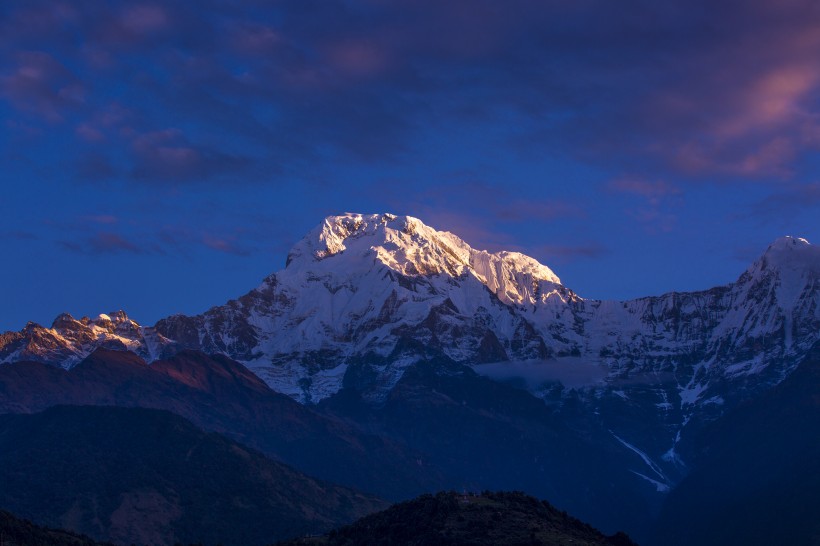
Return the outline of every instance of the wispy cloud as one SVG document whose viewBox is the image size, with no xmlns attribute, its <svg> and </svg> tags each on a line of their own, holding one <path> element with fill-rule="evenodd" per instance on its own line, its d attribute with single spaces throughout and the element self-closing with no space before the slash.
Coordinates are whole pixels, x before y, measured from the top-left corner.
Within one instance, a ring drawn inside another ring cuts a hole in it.
<svg viewBox="0 0 820 546">
<path fill-rule="evenodd" d="M 84 254 L 96 255 L 109 254 L 141 254 L 156 253 L 161 250 L 154 245 L 141 245 L 116 232 L 102 231 L 78 240 L 68 240 L 66 239 L 58 241 L 59 246 L 69 251 Z"/>
<path fill-rule="evenodd" d="M 820 181 L 806 184 L 792 184 L 781 188 L 754 204 L 745 216 L 757 218 L 766 221 L 777 219 L 781 220 L 809 210 L 820 209 Z"/>
<path fill-rule="evenodd" d="M 9 74 L 0 77 L 0 93 L 17 108 L 30 114 L 38 116 L 51 123 L 63 121 L 66 111 L 75 109 L 85 102 L 86 92 L 85 86 L 71 71 L 49 54 L 41 51 L 25 51 L 17 53 L 15 66 Z"/>
<path fill-rule="evenodd" d="M 820 147 L 820 124 L 817 118 L 820 63 L 813 52 L 820 48 L 820 16 L 810 0 L 790 0 L 788 10 L 772 0 L 716 5 L 700 2 L 637 2 L 627 11 L 604 2 L 566 3 L 514 0 L 500 4 L 456 0 L 451 2 L 307 2 L 292 0 L 261 6 L 240 0 L 231 10 L 214 0 L 196 3 L 116 2 L 105 4 L 43 0 L 8 9 L 0 28 L 3 44 L 15 54 L 2 68 L 2 93 L 15 107 L 55 123 L 80 106 L 90 106 L 77 116 L 76 134 L 93 146 L 111 136 L 92 116 L 112 84 L 124 87 L 127 101 L 140 111 L 142 140 L 178 126 L 189 142 L 141 144 L 135 171 L 139 179 L 197 180 L 210 170 L 237 170 L 246 158 L 236 150 L 238 141 L 273 165 L 299 170 L 321 158 L 332 161 L 341 157 L 364 161 L 392 161 L 412 151 L 426 131 L 444 121 L 480 120 L 484 123 L 503 123 L 517 139 L 499 143 L 508 147 L 525 141 L 533 154 L 564 153 L 599 164 L 626 167 L 637 162 L 696 177 L 793 178 L 801 157 Z M 87 37 L 80 48 L 75 42 L 77 34 Z M 173 119 L 158 119 L 159 112 L 170 112 Z M 109 145 L 129 147 L 126 140 Z M 200 135 L 218 135 L 203 142 Z"/>
<path fill-rule="evenodd" d="M 574 261 L 578 259 L 595 259 L 599 258 L 608 252 L 606 247 L 600 243 L 590 242 L 577 245 L 543 245 L 534 249 L 536 255 L 543 258 L 548 263 L 564 263 Z"/>
<path fill-rule="evenodd" d="M 32 241 L 40 239 L 39 235 L 29 231 L 21 230 L 11 230 L 9 231 L 0 232 L 0 240 Z"/>
<path fill-rule="evenodd" d="M 625 211 L 627 215 L 642 224 L 650 231 L 668 232 L 675 228 L 677 221 L 677 216 L 674 210 L 680 206 L 682 200 L 683 192 L 679 187 L 664 180 L 651 181 L 640 178 L 629 177 L 610 180 L 604 187 L 609 193 L 631 196 L 638 199 L 638 203 L 628 206 Z"/>
<path fill-rule="evenodd" d="M 178 129 L 168 129 L 160 131 L 141 134 L 132 140 L 134 165 L 133 176 L 138 179 L 157 182 L 172 181 L 177 182 L 200 181 L 229 172 L 238 173 L 248 166 L 250 160 L 245 157 L 224 153 L 212 148 L 192 144 Z"/>
</svg>

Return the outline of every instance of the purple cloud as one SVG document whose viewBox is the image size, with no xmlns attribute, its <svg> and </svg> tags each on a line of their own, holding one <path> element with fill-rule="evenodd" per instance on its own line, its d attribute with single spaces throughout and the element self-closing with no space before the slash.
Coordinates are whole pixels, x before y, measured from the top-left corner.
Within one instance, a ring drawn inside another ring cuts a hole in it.
<svg viewBox="0 0 820 546">
<path fill-rule="evenodd" d="M 77 223 L 61 227 L 75 232 L 75 237 L 69 239 L 65 238 L 57 240 L 57 244 L 64 249 L 80 254 L 93 255 L 127 254 L 144 255 L 166 255 L 171 254 L 188 255 L 191 249 L 196 246 L 221 253 L 244 257 L 249 256 L 259 250 L 252 245 L 253 238 L 242 237 L 240 233 L 220 233 L 216 231 L 206 232 L 192 230 L 183 226 L 164 226 L 157 229 L 145 230 L 133 225 L 121 225 L 118 231 L 112 231 L 115 225 L 123 224 L 117 216 L 103 214 L 81 217 Z M 25 234 L 6 234 L 10 237 L 25 238 Z"/>
<path fill-rule="evenodd" d="M 18 109 L 40 117 L 50 122 L 62 122 L 66 111 L 75 109 L 85 102 L 86 89 L 72 72 L 47 53 L 38 51 L 25 51 L 17 54 L 17 62 L 11 73 L 0 77 L 0 93 Z"/>
<path fill-rule="evenodd" d="M 820 181 L 804 184 L 793 184 L 785 186 L 754 204 L 746 216 L 764 219 L 780 219 L 787 218 L 802 212 L 820 207 Z"/>
<path fill-rule="evenodd" d="M 637 205 L 630 205 L 626 210 L 627 215 L 643 225 L 649 232 L 668 232 L 673 230 L 677 224 L 677 216 L 674 211 L 682 204 L 683 192 L 679 187 L 664 180 L 651 181 L 639 178 L 619 178 L 608 182 L 605 186 L 605 190 L 613 194 L 620 194 L 635 197 L 640 201 Z"/>
<path fill-rule="evenodd" d="M 156 253 L 159 249 L 152 245 L 142 246 L 118 233 L 103 231 L 94 234 L 79 241 L 63 240 L 58 241 L 59 246 L 72 252 L 94 255 L 113 254 L 141 254 Z"/>
<path fill-rule="evenodd" d="M 3 72 L 3 96 L 16 107 L 54 121 L 65 118 L 65 112 L 102 99 L 92 94 L 114 83 L 128 89 L 140 124 L 131 128 L 144 137 L 179 126 L 192 141 L 141 145 L 124 140 L 110 145 L 135 149 L 135 174 L 139 180 L 194 181 L 211 172 L 241 172 L 247 156 L 264 157 L 266 166 L 302 175 L 321 160 L 393 161 L 413 155 L 421 136 L 441 123 L 469 120 L 503 124 L 511 134 L 498 144 L 535 155 L 568 153 L 582 161 L 632 172 L 636 164 L 669 176 L 781 179 L 795 177 L 802 157 L 820 148 L 820 125 L 817 118 L 820 64 L 814 52 L 820 47 L 820 17 L 809 0 L 790 0 L 788 10 L 772 0 L 722 4 L 635 1 L 629 11 L 604 2 L 567 3 L 514 0 L 502 4 L 466 1 L 360 2 L 290 0 L 268 5 L 240 2 L 229 9 L 211 0 L 192 5 L 181 2 L 98 3 L 41 0 L 6 10 L 0 40 L 18 56 Z M 76 134 L 93 146 L 113 137 L 86 111 L 75 127 Z M 237 142 L 254 154 L 237 153 Z M 156 117 L 159 111 L 169 112 L 170 120 Z M 25 54 L 35 43 L 42 51 Z M 88 37 L 78 48 L 76 35 Z"/>
<path fill-rule="evenodd" d="M 118 171 L 107 156 L 98 152 L 88 152 L 76 159 L 74 165 L 75 175 L 80 183 L 94 183 L 108 181 L 112 180 L 118 175 Z"/>
<path fill-rule="evenodd" d="M 607 250 L 604 246 L 598 243 L 590 242 L 577 245 L 543 245 L 534 249 L 535 254 L 544 258 L 545 263 L 565 263 L 574 261 L 580 259 L 596 259 L 606 254 Z"/>
<path fill-rule="evenodd" d="M 237 172 L 242 170 L 249 164 L 249 158 L 227 154 L 210 148 L 191 144 L 178 129 L 167 129 L 138 135 L 132 141 L 134 165 L 133 176 L 138 179 L 157 182 L 167 181 L 178 182 L 201 181 L 228 172 Z"/>
<path fill-rule="evenodd" d="M 241 256 L 248 256 L 254 251 L 241 243 L 233 237 L 228 238 L 224 237 L 217 237 L 210 235 L 204 235 L 202 239 L 202 244 L 211 249 L 219 252 Z"/>
</svg>

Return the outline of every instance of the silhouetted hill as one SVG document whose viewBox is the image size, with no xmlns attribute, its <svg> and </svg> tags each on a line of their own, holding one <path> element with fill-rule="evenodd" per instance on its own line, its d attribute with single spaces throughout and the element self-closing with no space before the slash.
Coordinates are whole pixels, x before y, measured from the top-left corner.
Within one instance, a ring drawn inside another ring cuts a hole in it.
<svg viewBox="0 0 820 546">
<path fill-rule="evenodd" d="M 561 544 L 627 546 L 635 544 L 623 533 L 608 537 L 590 526 L 542 501 L 518 492 L 483 493 L 479 495 L 462 495 L 452 492 L 424 495 L 413 500 L 397 504 L 383 511 L 364 517 L 353 524 L 334 531 L 323 537 L 288 541 L 287 546 L 304 545 L 350 546 L 398 546 L 402 545 L 431 546 L 485 545 L 490 546 L 519 545 L 557 545 Z"/>
<path fill-rule="evenodd" d="M 100 543 L 86 536 L 67 531 L 47 528 L 36 525 L 29 521 L 17 517 L 5 511 L 0 510 L 0 543 L 4 546 L 112 546 L 111 543 Z"/>
<path fill-rule="evenodd" d="M 0 506 L 40 524 L 82 532 L 100 540 L 108 540 L 122 544 L 163 545 L 179 541 L 244 546 L 267 543 L 271 540 L 325 531 L 385 506 L 384 502 L 335 485 L 320 482 L 219 435 L 203 432 L 184 419 L 165 411 L 133 408 L 59 406 L 34 415 L 0 415 Z"/>
<path fill-rule="evenodd" d="M 427 491 L 441 489 L 440 472 L 428 465 L 418 466 L 418 453 L 388 438 L 365 432 L 337 418 L 323 415 L 271 389 L 243 365 L 221 355 L 208 355 L 195 351 L 186 351 L 148 365 L 139 357 L 129 352 L 98 349 L 69 371 L 35 362 L 18 362 L 0 366 L 0 412 L 25 413 L 38 412 L 55 405 L 100 405 L 164 409 L 185 417 L 203 430 L 220 433 L 313 476 L 393 500 L 405 499 Z"/>
</svg>

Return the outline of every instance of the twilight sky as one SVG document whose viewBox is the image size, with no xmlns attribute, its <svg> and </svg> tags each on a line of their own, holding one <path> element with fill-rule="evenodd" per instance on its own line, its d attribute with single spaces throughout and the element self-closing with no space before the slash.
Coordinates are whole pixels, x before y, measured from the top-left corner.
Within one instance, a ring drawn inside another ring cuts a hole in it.
<svg viewBox="0 0 820 546">
<path fill-rule="evenodd" d="M 29 320 L 47 324 L 62 310 L 79 317 L 124 308 L 137 322 L 150 323 L 175 312 L 196 313 L 253 289 L 265 275 L 282 268 L 288 248 L 327 215 L 346 211 L 409 213 L 434 227 L 455 232 L 476 248 L 521 250 L 551 267 L 567 285 L 584 297 L 617 299 L 704 288 L 733 281 L 776 237 L 789 234 L 820 242 L 820 3 L 813 0 L 674 1 L 541 0 L 230 0 L 164 1 L 4 0 L 0 5 L 0 284 L 3 288 L 0 330 L 19 329 Z"/>
</svg>

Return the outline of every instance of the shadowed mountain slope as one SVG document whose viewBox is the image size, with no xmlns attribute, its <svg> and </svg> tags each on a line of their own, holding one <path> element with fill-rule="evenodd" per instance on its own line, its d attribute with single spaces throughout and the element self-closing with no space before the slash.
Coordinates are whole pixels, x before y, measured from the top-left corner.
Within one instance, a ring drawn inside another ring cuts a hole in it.
<svg viewBox="0 0 820 546">
<path fill-rule="evenodd" d="M 55 405 L 102 405 L 164 409 L 184 417 L 205 430 L 218 432 L 297 468 L 307 474 L 393 499 L 405 498 L 438 488 L 440 474 L 432 467 L 418 467 L 416 454 L 405 446 L 358 429 L 335 418 L 322 415 L 271 389 L 245 367 L 224 356 L 185 351 L 149 366 L 137 356 L 129 352 L 98 349 L 75 367 L 68 371 L 38 363 L 23 362 L 0 366 L 0 412 L 27 413 L 40 411 Z"/>
<path fill-rule="evenodd" d="M 668 497 L 659 521 L 656 540 L 657 544 L 680 545 L 694 544 L 709 545 L 733 544 L 762 545 L 777 544 L 820 545 L 820 345 L 817 345 L 790 376 L 764 395 L 741 406 L 710 426 L 699 439 L 695 468 Z"/>
<path fill-rule="evenodd" d="M 120 544 L 166 545 L 178 541 L 247 546 L 329 529 L 385 506 L 383 501 L 309 477 L 217 434 L 203 432 L 184 419 L 164 411 L 132 408 L 58 406 L 34 415 L 0 415 L 0 506 L 40 524 L 69 529 Z"/>
</svg>

